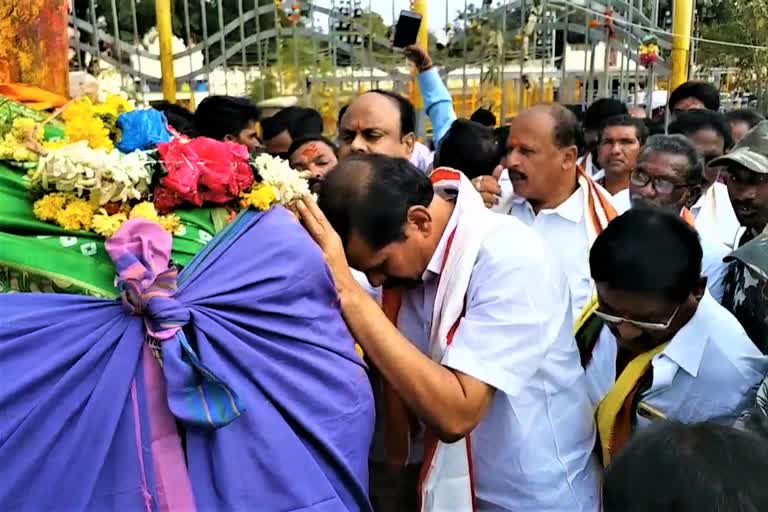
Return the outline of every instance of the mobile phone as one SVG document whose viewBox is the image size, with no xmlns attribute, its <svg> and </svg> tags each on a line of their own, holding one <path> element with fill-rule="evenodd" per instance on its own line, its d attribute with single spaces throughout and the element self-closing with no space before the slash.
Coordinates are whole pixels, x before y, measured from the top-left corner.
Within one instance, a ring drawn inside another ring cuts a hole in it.
<svg viewBox="0 0 768 512">
<path fill-rule="evenodd" d="M 422 20 L 421 14 L 406 10 L 402 10 L 395 26 L 393 46 L 397 48 L 404 48 L 416 43 Z"/>
</svg>

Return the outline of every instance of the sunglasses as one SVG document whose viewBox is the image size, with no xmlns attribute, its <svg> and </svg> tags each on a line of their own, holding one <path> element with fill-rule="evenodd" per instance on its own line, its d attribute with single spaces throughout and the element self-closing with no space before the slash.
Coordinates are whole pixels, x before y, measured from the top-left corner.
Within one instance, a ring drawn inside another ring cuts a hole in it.
<svg viewBox="0 0 768 512">
<path fill-rule="evenodd" d="M 607 314 L 598 310 L 594 311 L 595 315 L 607 323 L 614 325 L 618 325 L 624 323 L 634 326 L 642 330 L 653 331 L 663 331 L 669 328 L 677 314 L 680 308 L 679 304 L 666 323 L 659 323 L 641 322 L 628 319 Z"/>
</svg>

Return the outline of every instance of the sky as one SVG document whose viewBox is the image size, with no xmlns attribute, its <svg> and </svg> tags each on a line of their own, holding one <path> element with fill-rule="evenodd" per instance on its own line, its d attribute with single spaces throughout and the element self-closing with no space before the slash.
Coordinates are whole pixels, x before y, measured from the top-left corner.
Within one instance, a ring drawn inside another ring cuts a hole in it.
<svg viewBox="0 0 768 512">
<path fill-rule="evenodd" d="M 444 33 L 444 28 L 446 24 L 446 3 L 447 3 L 449 15 L 449 22 L 454 20 L 459 10 L 463 10 L 464 6 L 464 0 L 426 0 L 431 9 L 428 14 L 427 19 L 429 30 L 435 34 L 440 40 Z M 366 11 L 370 3 L 371 9 L 381 15 L 385 23 L 389 25 L 393 24 L 393 11 L 396 19 L 401 10 L 408 9 L 410 4 L 408 0 L 360 0 L 360 7 Z M 317 0 L 318 4 L 328 7 L 331 7 L 331 0 Z M 340 5 L 345 0 L 336 0 L 336 6 Z M 479 0 L 474 1 L 479 4 Z"/>
</svg>

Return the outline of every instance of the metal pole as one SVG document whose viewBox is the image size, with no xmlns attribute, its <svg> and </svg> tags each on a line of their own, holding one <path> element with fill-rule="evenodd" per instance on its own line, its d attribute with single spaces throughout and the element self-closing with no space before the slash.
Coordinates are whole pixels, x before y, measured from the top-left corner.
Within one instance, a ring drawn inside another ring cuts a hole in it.
<svg viewBox="0 0 768 512">
<path fill-rule="evenodd" d="M 671 63 L 669 89 L 672 91 L 687 80 L 691 34 L 692 26 L 693 0 L 673 0 L 673 30 L 672 47 L 670 59 Z"/>
<path fill-rule="evenodd" d="M 335 86 L 337 83 L 337 67 L 336 26 L 336 17 L 337 13 L 335 4 L 335 0 L 331 0 L 331 13 L 328 19 L 330 24 L 329 31 L 331 38 L 330 47 L 332 64 L 333 82 Z M 338 113 L 340 109 L 339 100 L 339 96 L 343 91 L 343 85 L 338 87 L 338 88 L 333 95 L 334 112 Z"/>
<path fill-rule="evenodd" d="M 565 94 L 567 89 L 566 87 L 567 79 L 566 60 L 568 45 L 569 19 L 570 10 L 567 7 L 564 17 L 563 40 L 563 53 L 561 59 L 561 80 L 558 98 L 560 103 L 564 104 L 566 100 Z M 568 95 L 568 101 L 570 101 L 570 92 Z"/>
<path fill-rule="evenodd" d="M 374 67 L 373 44 L 373 40 L 374 36 L 373 31 L 373 19 L 372 0 L 368 0 L 368 17 L 369 21 L 368 28 L 368 57 L 370 77 L 370 88 L 373 89 L 374 87 Z M 425 45 L 425 50 L 429 49 Z"/>
<path fill-rule="evenodd" d="M 586 109 L 589 85 L 588 67 L 589 59 L 589 53 L 593 52 L 590 46 L 590 31 L 588 15 L 585 22 L 585 39 L 584 62 L 583 85 L 581 89 L 581 99 L 582 113 Z"/>
<path fill-rule="evenodd" d="M 284 89 L 282 49 L 282 27 L 278 5 L 274 4 L 276 39 L 276 55 L 278 72 L 277 70 L 278 80 L 279 94 L 283 94 Z"/>
<path fill-rule="evenodd" d="M 140 77 L 139 81 L 140 95 L 143 104 L 145 100 L 144 88 L 145 90 L 145 82 L 142 71 L 141 56 L 139 52 L 140 40 L 138 33 L 137 12 L 136 14 L 135 2 L 131 2 L 131 8 L 134 48 L 135 46 L 137 61 L 137 65 Z"/>
<path fill-rule="evenodd" d="M 111 0 L 111 5 L 113 28 L 113 48 L 116 52 L 115 57 L 118 65 L 117 68 L 121 78 L 121 87 L 123 84 L 122 55 L 122 51 L 119 37 L 118 18 L 117 11 L 116 0 Z"/>
<path fill-rule="evenodd" d="M 211 62 L 210 57 L 208 36 L 207 19 L 206 0 L 200 0 L 201 15 L 201 19 L 203 35 L 203 43 L 205 63 L 206 77 L 207 87 L 209 94 L 212 93 L 210 75 L 210 68 Z"/>
<path fill-rule="evenodd" d="M 245 30 L 243 18 L 244 9 L 243 8 L 243 0 L 238 0 L 238 15 L 240 34 L 241 42 L 240 40 L 241 48 L 241 64 L 244 82 L 246 85 L 246 92 L 247 90 L 247 82 L 246 78 L 247 76 L 246 71 L 247 65 L 247 61 L 245 45 Z"/>
<path fill-rule="evenodd" d="M 228 70 L 226 52 L 226 48 L 225 33 L 223 11 L 222 0 L 217 0 L 217 7 L 218 21 L 220 37 L 220 44 L 223 61 L 222 60 L 225 82 L 224 80 L 225 90 L 225 94 L 229 94 L 228 83 Z"/>
<path fill-rule="evenodd" d="M 184 0 L 183 6 L 185 27 L 186 47 L 188 50 L 193 46 L 192 42 L 191 33 L 189 13 L 189 9 L 188 0 Z M 188 58 L 189 62 L 189 73 L 191 74 L 193 71 L 193 62 L 192 55 L 191 51 Z M 190 79 L 190 87 L 194 93 L 194 88 Z M 191 106 L 194 108 L 197 106 L 193 105 Z"/>
<path fill-rule="evenodd" d="M 89 6 L 92 28 L 93 29 L 92 36 L 92 42 L 95 54 L 92 54 L 92 59 L 91 63 L 93 64 L 94 74 L 98 73 L 100 66 L 101 54 L 99 45 L 98 22 L 96 14 L 96 5 L 94 0 L 90 0 Z"/>
<path fill-rule="evenodd" d="M 525 0 L 520 0 L 521 18 L 521 32 L 522 38 L 519 53 L 519 67 L 520 65 L 519 75 L 518 106 L 517 111 L 518 115 L 523 109 L 525 94 L 524 79 L 523 81 L 525 61 L 525 34 L 526 21 L 525 12 Z"/>
<path fill-rule="evenodd" d="M 467 13 L 468 7 L 467 0 L 464 0 L 463 30 L 463 44 L 462 67 L 462 117 L 467 117 L 466 107 L 467 97 L 467 49 L 468 27 Z"/>
<path fill-rule="evenodd" d="M 176 86 L 173 66 L 172 35 L 171 7 L 170 0 L 156 0 L 155 5 L 161 68 L 163 98 L 170 103 L 176 103 Z"/>
<path fill-rule="evenodd" d="M 315 78 L 319 77 L 320 73 L 318 67 L 318 62 L 317 33 L 315 27 L 315 2 L 311 2 L 310 5 L 311 32 L 312 48 L 312 73 Z M 316 95 L 317 88 L 313 87 L 309 92 L 308 99 L 309 105 L 313 107 L 314 103 L 313 97 Z"/>
<path fill-rule="evenodd" d="M 545 38 L 548 31 L 548 24 L 547 0 L 542 0 L 542 10 L 541 15 L 544 19 L 539 24 L 541 31 L 540 47 L 541 69 L 539 95 L 540 103 L 543 103 L 544 97 L 545 66 L 547 55 L 547 46 L 545 43 Z"/>
<path fill-rule="evenodd" d="M 501 100 L 499 125 L 504 127 L 506 116 L 506 79 L 505 75 L 506 67 L 506 44 L 507 26 L 506 22 L 508 6 L 507 0 L 504 0 L 503 7 L 502 18 L 501 44 L 499 72 L 499 84 L 501 88 Z M 447 12 L 446 14 L 446 20 L 448 19 Z"/>
<path fill-rule="evenodd" d="M 254 7 L 256 31 L 259 36 L 257 43 L 257 58 L 259 70 L 259 98 L 262 102 L 265 98 L 265 82 L 266 78 L 265 69 L 266 68 L 263 59 L 260 18 L 260 11 L 259 0 L 254 0 Z"/>
</svg>

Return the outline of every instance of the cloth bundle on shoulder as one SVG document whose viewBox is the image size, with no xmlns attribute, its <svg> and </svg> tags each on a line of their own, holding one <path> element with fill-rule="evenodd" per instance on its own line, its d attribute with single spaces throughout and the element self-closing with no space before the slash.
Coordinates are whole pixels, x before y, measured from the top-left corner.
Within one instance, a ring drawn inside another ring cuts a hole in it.
<svg viewBox="0 0 768 512">
<path fill-rule="evenodd" d="M 0 510 L 78 510 L 282 510 L 324 512 L 367 510 L 367 456 L 373 428 L 373 401 L 365 369 L 340 314 L 332 281 L 318 248 L 285 209 L 275 207 L 267 212 L 245 211 L 201 251 L 179 275 L 168 266 L 171 238 L 156 225 L 139 219 L 128 222 L 106 246 L 117 267 L 121 301 L 76 295 L 28 293 L 0 294 L 0 369 L 5 383 L 0 388 Z M 186 432 L 186 465 L 174 421 L 180 421 Z M 161 368 L 144 338 L 150 338 L 163 355 Z"/>
</svg>

